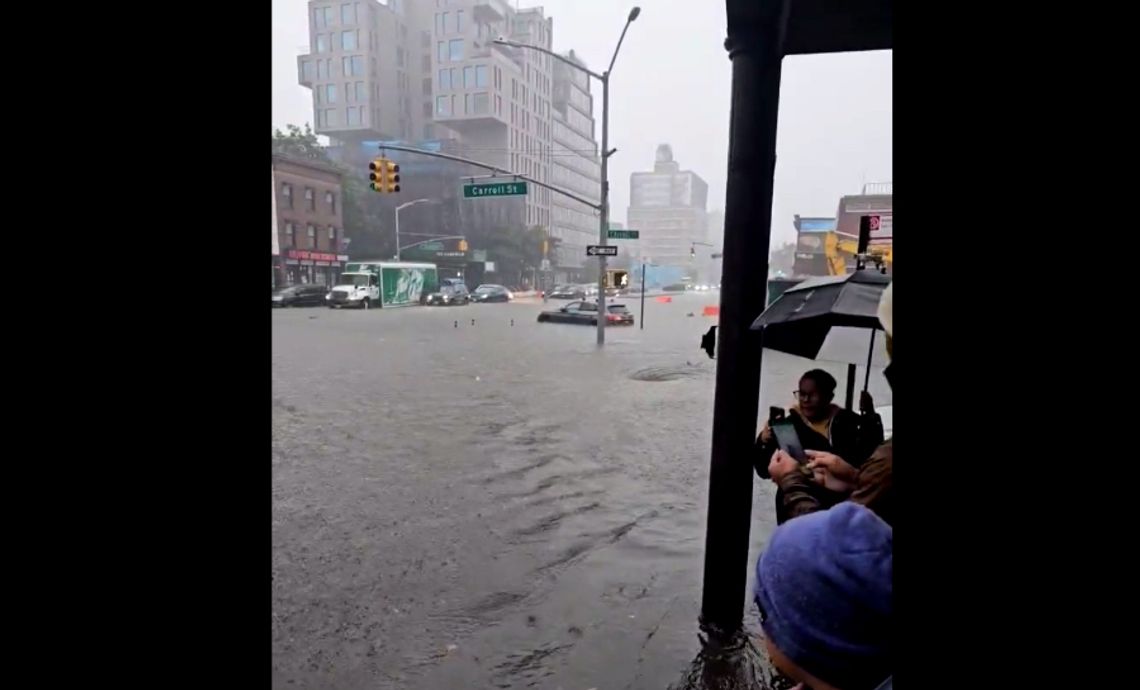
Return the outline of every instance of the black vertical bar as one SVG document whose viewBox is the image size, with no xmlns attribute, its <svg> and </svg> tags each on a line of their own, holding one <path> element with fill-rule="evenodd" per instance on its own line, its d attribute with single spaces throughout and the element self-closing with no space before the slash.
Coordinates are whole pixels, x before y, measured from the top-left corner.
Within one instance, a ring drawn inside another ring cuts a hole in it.
<svg viewBox="0 0 1140 690">
<path fill-rule="evenodd" d="M 646 277 L 646 266 L 643 261 L 641 276 L 641 302 L 640 329 L 644 330 L 644 314 L 646 285 L 645 281 Z"/>
<path fill-rule="evenodd" d="M 726 43 L 733 65 L 733 75 L 722 278 L 710 468 L 708 513 L 700 627 L 711 637 L 725 639 L 740 633 L 744 611 L 753 481 L 752 457 L 757 421 L 761 355 L 758 340 L 749 328 L 765 307 L 776 147 L 778 104 L 782 62 L 782 39 L 789 0 L 774 0 L 767 2 L 736 2 L 728 1 L 730 35 Z"/>
<path fill-rule="evenodd" d="M 854 393 L 856 381 L 857 369 L 856 364 L 848 364 L 847 369 L 846 392 L 846 401 L 845 405 L 847 409 L 854 410 L 853 404 L 854 402 Z"/>
</svg>

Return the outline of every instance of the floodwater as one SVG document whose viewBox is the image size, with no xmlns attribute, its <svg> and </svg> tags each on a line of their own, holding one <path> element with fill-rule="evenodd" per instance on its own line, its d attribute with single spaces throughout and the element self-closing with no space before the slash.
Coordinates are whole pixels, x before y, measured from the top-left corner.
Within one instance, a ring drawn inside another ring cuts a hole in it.
<svg viewBox="0 0 1140 690">
<path fill-rule="evenodd" d="M 360 311 L 293 309 L 273 312 L 272 396 L 273 688 L 344 689 L 548 688 L 552 690 L 663 688 L 678 680 L 696 654 L 715 364 L 699 349 L 700 337 L 715 320 L 700 316 L 703 305 L 717 303 L 716 292 L 676 296 L 671 304 L 647 300 L 646 328 L 609 328 L 605 349 L 598 352 L 591 327 L 535 323 L 540 302 Z M 760 409 L 788 405 L 799 374 L 816 363 L 769 352 L 766 357 Z M 774 526 L 772 485 L 755 479 L 751 564 Z M 885 382 L 871 376 L 877 405 L 890 403 Z M 844 366 L 828 367 L 843 384 Z M 639 318 L 637 300 L 625 300 Z"/>
</svg>

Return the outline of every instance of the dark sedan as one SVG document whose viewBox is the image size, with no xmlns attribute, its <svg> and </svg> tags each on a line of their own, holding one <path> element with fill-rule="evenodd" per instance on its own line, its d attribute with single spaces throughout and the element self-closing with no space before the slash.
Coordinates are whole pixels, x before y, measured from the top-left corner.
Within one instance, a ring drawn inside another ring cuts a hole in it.
<svg viewBox="0 0 1140 690">
<path fill-rule="evenodd" d="M 329 291 L 324 285 L 314 284 L 306 284 L 304 285 L 296 285 L 277 290 L 273 293 L 271 298 L 273 307 L 323 306 L 326 302 L 325 298 Z"/>
<path fill-rule="evenodd" d="M 509 302 L 513 297 L 512 293 L 504 286 L 491 284 L 481 284 L 471 293 L 470 298 L 472 302 Z"/>
<path fill-rule="evenodd" d="M 562 286 L 557 286 L 549 293 L 548 298 L 555 299 L 581 300 L 586 297 L 586 293 L 584 289 L 578 286 L 570 285 L 564 285 Z"/>
<path fill-rule="evenodd" d="M 584 325 L 597 325 L 598 305 L 592 302 L 575 301 L 557 310 L 545 311 L 538 315 L 538 322 L 565 323 Z M 619 304 L 607 305 L 607 314 L 606 319 L 607 325 L 634 325 L 634 316 L 625 305 Z"/>
<path fill-rule="evenodd" d="M 470 301 L 470 295 L 467 291 L 466 286 L 458 282 L 449 282 L 440 286 L 439 291 L 430 294 L 426 299 L 426 304 L 430 306 L 459 305 L 467 305 Z"/>
</svg>

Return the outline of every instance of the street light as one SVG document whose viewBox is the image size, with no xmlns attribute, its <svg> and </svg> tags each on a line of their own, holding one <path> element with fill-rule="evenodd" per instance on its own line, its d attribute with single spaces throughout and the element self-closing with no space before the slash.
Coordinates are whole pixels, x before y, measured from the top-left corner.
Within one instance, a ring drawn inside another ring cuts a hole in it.
<svg viewBox="0 0 1140 690">
<path fill-rule="evenodd" d="M 609 79 L 619 51 L 629 26 L 640 14 L 640 7 L 635 6 L 629 13 L 607 69 L 599 74 L 545 48 L 501 39 L 494 40 L 496 44 L 539 51 L 601 81 L 603 89 L 602 100 L 603 105 L 602 126 L 602 136 L 600 222 L 599 245 L 608 245 L 608 201 L 609 197 L 608 158 L 617 150 L 609 148 L 608 128 L 609 106 Z M 602 346 L 605 341 L 605 316 L 606 312 L 605 295 L 606 257 L 598 257 L 599 264 L 597 345 Z"/>
<path fill-rule="evenodd" d="M 395 230 L 396 252 L 396 260 L 400 261 L 400 238 L 399 223 L 400 211 L 405 208 L 421 203 L 433 203 L 434 200 L 423 198 L 402 203 L 395 208 Z"/>
</svg>

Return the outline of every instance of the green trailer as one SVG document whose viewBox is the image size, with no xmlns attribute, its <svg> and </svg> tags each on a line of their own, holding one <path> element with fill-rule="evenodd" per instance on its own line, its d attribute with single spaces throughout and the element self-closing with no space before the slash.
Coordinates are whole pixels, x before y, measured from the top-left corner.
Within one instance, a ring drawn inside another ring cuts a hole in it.
<svg viewBox="0 0 1140 690">
<path fill-rule="evenodd" d="M 344 271 L 330 294 L 331 306 L 393 307 L 419 305 L 427 294 L 437 291 L 440 286 L 436 264 L 386 261 L 359 261 L 347 263 Z"/>
</svg>

